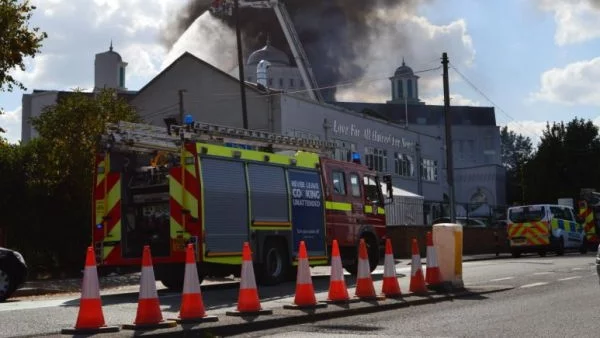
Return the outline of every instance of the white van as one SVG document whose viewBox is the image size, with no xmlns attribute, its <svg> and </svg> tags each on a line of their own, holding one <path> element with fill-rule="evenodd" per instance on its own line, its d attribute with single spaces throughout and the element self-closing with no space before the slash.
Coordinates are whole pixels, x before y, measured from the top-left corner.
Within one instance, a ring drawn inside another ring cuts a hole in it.
<svg viewBox="0 0 600 338">
<path fill-rule="evenodd" d="M 524 252 L 538 252 L 541 256 L 545 256 L 547 251 L 554 251 L 559 255 L 563 255 L 566 249 L 578 249 L 582 253 L 587 253 L 587 245 L 583 225 L 578 222 L 573 208 L 569 206 L 550 204 L 539 204 L 535 205 L 529 205 L 517 206 L 508 208 L 507 215 L 507 235 L 513 257 L 518 257 Z"/>
</svg>

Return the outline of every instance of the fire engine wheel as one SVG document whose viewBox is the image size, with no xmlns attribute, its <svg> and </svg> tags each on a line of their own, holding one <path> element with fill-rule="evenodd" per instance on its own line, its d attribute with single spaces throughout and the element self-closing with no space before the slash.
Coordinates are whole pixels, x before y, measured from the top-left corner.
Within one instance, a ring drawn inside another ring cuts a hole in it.
<svg viewBox="0 0 600 338">
<path fill-rule="evenodd" d="M 287 251 L 284 244 L 280 241 L 274 240 L 267 240 L 263 254 L 263 261 L 260 265 L 260 283 L 264 285 L 275 285 L 284 282 L 288 276 L 288 273 L 290 269 L 290 265 Z"/>
</svg>

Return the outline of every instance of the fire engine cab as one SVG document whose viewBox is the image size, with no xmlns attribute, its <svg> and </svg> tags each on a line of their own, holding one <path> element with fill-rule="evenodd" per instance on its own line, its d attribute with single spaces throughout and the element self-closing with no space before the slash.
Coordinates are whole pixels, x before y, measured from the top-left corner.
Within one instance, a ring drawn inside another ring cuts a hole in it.
<svg viewBox="0 0 600 338">
<path fill-rule="evenodd" d="M 310 140 L 191 121 L 186 118 L 186 125 L 162 127 L 124 122 L 109 125 L 101 138 L 96 159 L 93 211 L 93 241 L 99 267 L 140 266 L 143 246 L 150 245 L 157 279 L 169 288 L 182 289 L 186 244 L 191 243 L 195 246 L 200 277 L 238 275 L 241 269 L 243 242 L 250 242 L 258 280 L 262 284 L 277 284 L 293 276 L 293 266 L 297 264 L 298 241 L 305 240 L 311 265 L 328 265 L 332 239 L 338 239 L 344 268 L 355 275 L 357 268 L 357 246 L 362 237 L 368 245 L 371 270 L 377 266 L 386 232 L 384 200 L 391 197 L 391 177 L 380 177 L 376 173 L 360 163 L 360 156 L 353 156 L 354 162 L 339 161 L 329 158 L 335 144 L 327 141 Z M 390 187 L 385 198 L 381 190 L 380 178 Z"/>
</svg>

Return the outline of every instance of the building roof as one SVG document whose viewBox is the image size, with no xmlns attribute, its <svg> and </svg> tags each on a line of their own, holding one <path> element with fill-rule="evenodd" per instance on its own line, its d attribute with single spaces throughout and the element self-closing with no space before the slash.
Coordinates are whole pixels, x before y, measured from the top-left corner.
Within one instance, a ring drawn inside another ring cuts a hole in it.
<svg viewBox="0 0 600 338">
<path fill-rule="evenodd" d="M 257 65 L 261 60 L 265 60 L 270 62 L 275 65 L 281 65 L 290 66 L 290 61 L 289 56 L 284 52 L 276 48 L 271 45 L 270 40 L 267 40 L 266 46 L 252 53 L 248 58 L 247 65 Z"/>
<path fill-rule="evenodd" d="M 189 58 L 198 63 L 204 66 L 208 67 L 216 72 L 221 74 L 234 81 L 238 81 L 238 79 L 216 67 L 205 61 L 188 52 L 184 52 L 174 61 L 170 65 L 164 69 L 143 87 L 135 94 L 137 95 L 143 93 L 146 89 L 150 88 L 153 84 L 161 78 L 173 68 L 177 64 L 182 60 L 186 58 Z M 266 93 L 260 87 L 254 84 L 244 81 L 246 87 L 251 89 L 260 93 Z"/>
<path fill-rule="evenodd" d="M 397 77 L 413 77 L 414 75 L 412 68 L 411 68 L 405 64 L 404 60 L 403 58 L 402 65 L 396 69 L 394 76 Z"/>
<path fill-rule="evenodd" d="M 408 118 L 408 123 L 412 124 L 431 125 L 439 125 L 444 123 L 444 106 L 436 105 L 410 105 L 387 103 L 372 103 L 350 102 L 330 102 L 331 104 L 340 106 L 353 111 L 369 115 L 397 123 L 404 123 L 406 115 Z M 496 126 L 495 112 L 493 107 L 452 106 L 450 106 L 450 112 L 452 125 L 467 125 L 490 126 Z"/>
</svg>

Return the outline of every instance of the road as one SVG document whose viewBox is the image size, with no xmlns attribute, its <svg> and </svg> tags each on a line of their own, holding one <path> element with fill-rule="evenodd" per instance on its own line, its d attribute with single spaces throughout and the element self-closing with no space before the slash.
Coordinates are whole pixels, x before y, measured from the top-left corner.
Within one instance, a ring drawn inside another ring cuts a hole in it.
<svg viewBox="0 0 600 338">
<path fill-rule="evenodd" d="M 492 336 L 500 336 L 504 333 L 521 336 L 538 336 L 545 333 L 569 332 L 570 336 L 581 336 L 570 332 L 586 333 L 592 328 L 587 320 L 600 312 L 600 306 L 595 305 L 598 292 L 598 280 L 593 265 L 594 256 L 573 254 L 562 257 L 548 257 L 526 256 L 519 259 L 503 259 L 463 263 L 464 280 L 466 287 L 504 285 L 515 286 L 514 290 L 496 294 L 487 294 L 483 299 L 467 299 L 430 305 L 422 305 L 361 317 L 333 320 L 330 325 L 349 328 L 350 333 L 396 335 L 398 331 L 411 335 L 423 335 L 480 336 L 482 332 L 488 332 Z M 73 326 L 77 316 L 79 296 L 71 294 L 17 300 L 0 304 L 0 336 L 5 337 L 52 334 Z M 103 307 L 107 325 L 131 324 L 134 319 L 137 306 L 137 292 L 127 289 L 113 291 L 109 294 L 102 292 Z M 206 289 L 202 292 L 208 314 L 218 315 L 235 308 L 238 290 L 235 285 L 227 288 Z M 263 307 L 276 309 L 292 303 L 295 287 L 294 282 L 272 287 L 262 287 L 259 291 Z M 175 318 L 179 310 L 180 294 L 160 289 L 159 296 L 164 318 Z M 313 279 L 318 300 L 325 299 L 328 286 L 327 268 L 315 268 L 313 274 L 322 276 Z M 397 265 L 397 272 L 404 275 L 399 279 L 403 293 L 408 291 L 410 268 L 406 259 Z M 307 336 L 305 331 L 331 333 L 327 326 L 319 328 L 329 322 L 320 322 L 315 326 L 296 326 L 297 336 Z M 380 289 L 382 267 L 380 265 L 374 277 L 376 289 Z M 377 332 L 359 331 L 361 325 L 369 327 L 376 322 Z M 543 318 L 542 325 L 531 327 L 532 319 Z M 559 313 L 550 309 L 551 305 L 561 309 Z M 290 332 L 286 330 L 271 332 L 276 336 L 282 332 Z M 354 281 L 348 277 L 347 282 L 351 288 Z M 577 327 L 583 331 L 569 331 Z M 468 318 L 469 329 L 464 328 Z"/>
<path fill-rule="evenodd" d="M 513 290 L 481 296 L 459 298 L 452 301 L 410 307 L 365 315 L 348 317 L 308 324 L 241 335 L 236 337 L 349 337 L 387 336 L 393 337 L 600 337 L 598 322 L 600 311 L 600 289 L 597 274 L 590 266 L 588 258 L 567 257 L 530 258 L 470 266 L 465 279 L 469 285 L 501 284 L 514 286 Z"/>
</svg>

